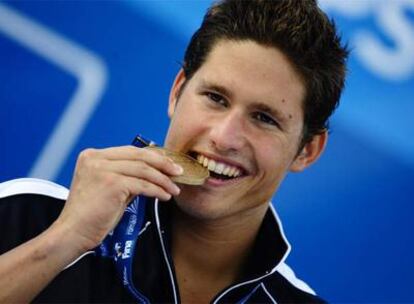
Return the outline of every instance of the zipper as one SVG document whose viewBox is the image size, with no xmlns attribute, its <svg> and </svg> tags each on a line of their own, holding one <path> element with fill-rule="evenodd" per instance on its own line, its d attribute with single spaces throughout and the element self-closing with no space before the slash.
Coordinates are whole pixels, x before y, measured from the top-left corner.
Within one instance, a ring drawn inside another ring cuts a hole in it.
<svg viewBox="0 0 414 304">
<path fill-rule="evenodd" d="M 255 279 L 254 279 L 236 284 L 230 286 L 216 296 L 212 304 L 216 304 L 219 303 L 220 299 L 222 298 L 231 291 L 242 286 L 248 285 L 249 284 L 254 283 L 263 279 L 271 275 L 276 271 L 276 266 L 271 272 Z"/>
<path fill-rule="evenodd" d="M 155 209 L 156 224 L 158 233 L 160 240 L 163 254 L 168 270 L 172 287 L 173 291 L 174 301 L 175 304 L 179 303 L 178 299 L 178 295 L 177 288 L 175 280 L 174 275 L 170 261 L 170 259 L 167 253 L 165 246 L 165 244 L 161 229 L 160 224 L 158 209 L 158 199 L 155 199 L 154 207 Z"/>
<path fill-rule="evenodd" d="M 286 237 L 284 232 L 283 227 L 278 215 L 271 202 L 270 201 L 269 206 L 269 207 L 278 226 L 282 237 L 285 242 L 287 246 L 287 250 L 286 251 L 281 259 L 270 272 L 264 275 L 254 279 L 247 281 L 246 281 L 233 285 L 230 286 L 216 296 L 212 303 L 212 304 L 216 304 L 219 303 L 220 299 L 222 298 L 231 291 L 239 287 L 253 283 L 261 280 L 271 275 L 275 272 L 276 272 L 278 266 L 285 261 L 291 250 L 291 246 Z"/>
</svg>

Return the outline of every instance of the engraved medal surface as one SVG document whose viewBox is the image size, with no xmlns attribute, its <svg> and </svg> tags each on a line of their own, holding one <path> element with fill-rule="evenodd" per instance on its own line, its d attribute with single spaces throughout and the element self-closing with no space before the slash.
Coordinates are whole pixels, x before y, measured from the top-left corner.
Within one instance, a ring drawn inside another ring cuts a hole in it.
<svg viewBox="0 0 414 304">
<path fill-rule="evenodd" d="M 159 151 L 169 158 L 175 163 L 181 166 L 184 171 L 182 175 L 170 177 L 173 181 L 178 183 L 192 185 L 202 185 L 206 180 L 209 176 L 209 172 L 207 168 L 204 167 L 200 164 L 193 158 L 183 153 L 178 152 L 155 146 L 150 146 L 145 149 L 153 149 Z"/>
</svg>

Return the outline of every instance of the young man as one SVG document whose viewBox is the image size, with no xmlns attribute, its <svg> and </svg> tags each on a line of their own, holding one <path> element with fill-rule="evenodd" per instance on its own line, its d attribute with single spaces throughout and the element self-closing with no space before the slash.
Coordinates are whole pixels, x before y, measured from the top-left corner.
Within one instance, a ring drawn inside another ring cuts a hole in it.
<svg viewBox="0 0 414 304">
<path fill-rule="evenodd" d="M 2 218 L 3 225 L 16 225 L 16 229 L 26 220 L 42 221 L 34 228 L 40 232 L 51 224 L 44 232 L 33 238 L 33 231 L 20 233 L 19 240 L 3 241 L 3 251 L 24 240 L 32 239 L 0 256 L 0 302 L 57 301 L 74 302 L 233 303 L 322 302 L 306 284 L 295 277 L 291 269 L 284 263 L 289 247 L 270 201 L 287 172 L 303 170 L 318 159 L 327 141 L 327 119 L 337 105 L 344 84 L 346 49 L 341 46 L 334 27 L 313 1 L 241 1 L 229 0 L 212 6 L 206 15 L 203 24 L 193 37 L 186 51 L 183 68 L 179 71 L 171 90 L 168 111 L 171 121 L 164 147 L 191 155 L 210 170 L 211 176 L 203 186 L 178 185 L 172 182 L 171 177 L 182 173 L 182 169 L 157 151 L 129 146 L 97 150 L 89 149 L 80 153 L 69 194 L 57 186 L 38 181 L 24 181 L 33 189 L 22 191 L 18 181 L 2 187 L 1 216 L 16 219 L 8 223 Z M 155 198 L 148 203 L 144 227 L 140 234 L 134 257 L 132 281 L 138 291 L 134 297 L 123 287 L 111 261 L 93 256 L 85 257 L 68 269 L 62 270 L 82 254 L 96 247 L 117 224 L 129 202 L 138 194 Z M 32 210 L 43 215 L 34 219 L 27 214 Z M 62 212 L 57 200 L 65 203 Z"/>
</svg>

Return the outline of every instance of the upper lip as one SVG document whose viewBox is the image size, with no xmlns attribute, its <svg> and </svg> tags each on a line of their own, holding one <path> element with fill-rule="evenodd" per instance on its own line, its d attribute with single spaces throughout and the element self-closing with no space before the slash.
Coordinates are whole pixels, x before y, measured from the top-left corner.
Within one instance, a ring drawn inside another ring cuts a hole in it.
<svg viewBox="0 0 414 304">
<path fill-rule="evenodd" d="M 236 167 L 240 169 L 242 173 L 242 175 L 246 175 L 249 174 L 249 170 L 243 165 L 239 162 L 235 161 L 231 159 L 225 158 L 206 152 L 195 151 L 191 151 L 190 155 L 191 154 L 195 154 L 197 155 L 199 154 L 204 156 L 208 158 L 209 159 L 226 164 L 232 166 Z"/>
</svg>

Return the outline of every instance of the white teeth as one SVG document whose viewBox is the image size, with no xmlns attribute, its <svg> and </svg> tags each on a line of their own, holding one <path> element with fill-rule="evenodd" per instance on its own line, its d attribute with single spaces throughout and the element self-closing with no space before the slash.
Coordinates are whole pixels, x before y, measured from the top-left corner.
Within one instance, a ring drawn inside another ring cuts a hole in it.
<svg viewBox="0 0 414 304">
<path fill-rule="evenodd" d="M 230 167 L 226 166 L 222 173 L 224 175 L 228 175 L 228 174 L 230 171 Z"/>
<path fill-rule="evenodd" d="M 210 171 L 214 171 L 216 166 L 216 162 L 214 160 L 210 160 L 208 163 L 208 168 Z"/>
<path fill-rule="evenodd" d="M 225 165 L 221 163 L 218 163 L 216 166 L 215 170 L 214 171 L 219 174 L 223 174 L 222 173 L 224 169 Z"/>
<path fill-rule="evenodd" d="M 237 177 L 241 175 L 241 170 L 236 167 L 228 165 L 223 163 L 208 159 L 208 158 L 202 155 L 198 155 L 197 157 L 197 161 L 202 165 L 207 168 L 208 168 L 208 170 L 213 172 L 231 177 Z"/>
<path fill-rule="evenodd" d="M 236 169 L 235 174 L 234 172 L 234 177 L 236 177 L 240 176 L 241 173 L 240 170 Z"/>
</svg>

